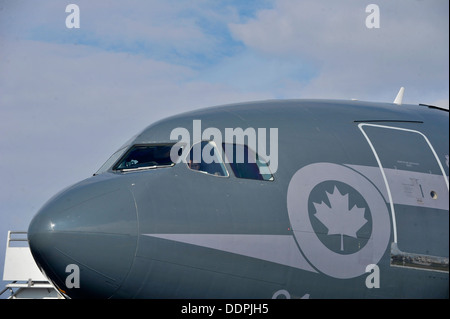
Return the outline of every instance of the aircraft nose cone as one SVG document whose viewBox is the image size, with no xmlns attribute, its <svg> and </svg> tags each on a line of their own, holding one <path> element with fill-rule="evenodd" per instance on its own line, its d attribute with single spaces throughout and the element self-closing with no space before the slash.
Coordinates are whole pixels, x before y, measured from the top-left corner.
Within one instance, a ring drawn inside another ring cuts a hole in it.
<svg viewBox="0 0 450 319">
<path fill-rule="evenodd" d="M 132 193 L 127 187 L 102 187 L 101 183 L 82 183 L 65 191 L 51 200 L 38 212 L 29 225 L 28 238 L 31 251 L 36 262 L 41 269 L 57 288 L 71 298 L 108 298 L 118 289 L 126 277 L 133 261 L 137 243 L 137 220 L 136 207 Z"/>
</svg>

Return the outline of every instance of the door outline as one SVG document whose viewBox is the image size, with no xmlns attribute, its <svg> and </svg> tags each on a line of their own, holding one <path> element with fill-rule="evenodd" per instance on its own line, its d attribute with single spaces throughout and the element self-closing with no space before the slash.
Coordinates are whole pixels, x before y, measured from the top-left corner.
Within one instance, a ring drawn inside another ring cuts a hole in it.
<svg viewBox="0 0 450 319">
<path fill-rule="evenodd" d="M 436 271 L 449 272 L 449 258 L 447 257 L 432 256 L 405 252 L 402 251 L 398 248 L 397 229 L 394 204 L 389 184 L 383 166 L 376 150 L 368 135 L 363 128 L 365 126 L 381 128 L 414 133 L 421 135 L 424 139 L 432 152 L 444 178 L 447 189 L 449 192 L 449 182 L 443 166 L 438 156 L 431 143 L 425 135 L 419 131 L 410 129 L 388 126 L 375 124 L 361 123 L 358 126 L 367 141 L 374 155 L 381 172 L 388 196 L 391 211 L 394 242 L 391 245 L 391 265 L 401 267 L 409 267 Z M 423 266 L 423 262 L 425 259 L 429 266 Z"/>
<path fill-rule="evenodd" d="M 397 243 L 397 234 L 395 214 L 395 210 L 391 192 L 383 166 L 376 150 L 369 137 L 362 127 L 366 126 L 375 127 L 394 130 L 415 133 L 421 135 L 425 140 L 433 154 L 438 165 L 444 178 L 448 191 L 449 189 L 449 182 L 442 164 L 438 156 L 431 143 L 425 135 L 419 131 L 415 130 L 396 127 L 375 124 L 361 123 L 357 125 L 366 139 L 374 155 L 381 172 L 387 191 L 388 196 L 390 205 L 393 227 L 394 243 L 398 244 Z"/>
</svg>

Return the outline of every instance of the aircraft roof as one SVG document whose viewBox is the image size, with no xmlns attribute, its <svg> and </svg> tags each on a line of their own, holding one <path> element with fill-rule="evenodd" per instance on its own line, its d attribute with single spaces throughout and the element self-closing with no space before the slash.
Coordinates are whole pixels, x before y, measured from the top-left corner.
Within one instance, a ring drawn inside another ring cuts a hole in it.
<svg viewBox="0 0 450 319">
<path fill-rule="evenodd" d="M 437 114 L 448 118 L 448 112 L 422 105 L 383 103 L 352 100 L 336 100 L 293 99 L 289 100 L 269 100 L 238 103 L 209 107 L 187 112 L 164 119 L 150 125 L 137 135 L 132 144 L 170 141 L 170 133 L 174 128 L 180 127 L 192 130 L 192 120 L 202 120 L 202 129 L 213 127 L 221 129 L 227 127 L 235 128 L 240 127 L 244 129 L 248 127 L 277 127 L 286 121 L 295 120 L 305 125 L 309 123 L 320 121 L 322 123 L 331 121 L 335 122 L 342 121 L 346 122 L 363 121 L 424 121 L 432 115 L 433 119 Z"/>
</svg>

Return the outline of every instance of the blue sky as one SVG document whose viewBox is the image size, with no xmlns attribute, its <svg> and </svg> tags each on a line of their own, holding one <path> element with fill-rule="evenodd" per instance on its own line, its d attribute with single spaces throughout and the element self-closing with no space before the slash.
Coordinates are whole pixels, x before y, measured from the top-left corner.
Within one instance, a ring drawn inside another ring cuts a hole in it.
<svg viewBox="0 0 450 319">
<path fill-rule="evenodd" d="M 373 0 L 380 7 L 380 29 L 368 29 L 365 24 L 367 2 L 344 0 L 178 1 L 172 0 L 130 1 L 106 0 L 88 1 L 32 0 L 0 0 L 0 273 L 3 273 L 3 258 L 7 230 L 26 230 L 30 219 L 48 199 L 63 188 L 92 175 L 120 145 L 148 125 L 164 117 L 197 108 L 234 102 L 278 98 L 329 98 L 392 101 L 401 86 L 406 88 L 404 103 L 433 103 L 449 108 L 449 4 L 447 0 Z M 66 7 L 71 2 L 80 7 L 80 29 L 66 29 Z"/>
</svg>

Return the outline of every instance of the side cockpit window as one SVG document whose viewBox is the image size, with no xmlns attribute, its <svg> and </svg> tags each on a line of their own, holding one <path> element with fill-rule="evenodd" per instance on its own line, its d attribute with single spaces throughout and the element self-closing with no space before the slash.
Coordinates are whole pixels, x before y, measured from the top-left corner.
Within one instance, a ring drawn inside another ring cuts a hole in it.
<svg viewBox="0 0 450 319">
<path fill-rule="evenodd" d="M 274 180 L 273 176 L 270 171 L 266 161 L 263 159 L 246 145 L 223 143 L 223 148 L 225 152 L 227 160 L 231 167 L 236 177 L 245 179 L 249 179 L 270 181 Z"/>
<path fill-rule="evenodd" d="M 216 176 L 227 177 L 228 173 L 223 163 L 222 159 L 218 150 L 214 142 L 208 141 L 203 141 L 193 145 L 188 156 L 187 161 L 187 165 L 191 170 L 200 172 Z"/>
<path fill-rule="evenodd" d="M 152 145 L 135 145 L 129 149 L 129 150 L 118 162 L 113 168 L 113 170 L 127 171 L 138 170 L 162 167 L 169 167 L 176 164 L 171 160 L 170 153 L 173 144 L 166 144 L 156 145 L 150 144 Z"/>
</svg>

